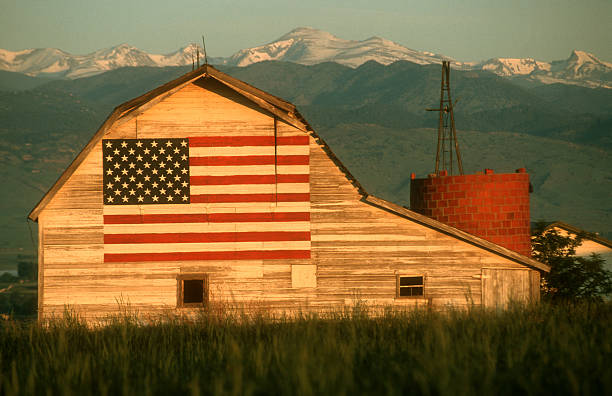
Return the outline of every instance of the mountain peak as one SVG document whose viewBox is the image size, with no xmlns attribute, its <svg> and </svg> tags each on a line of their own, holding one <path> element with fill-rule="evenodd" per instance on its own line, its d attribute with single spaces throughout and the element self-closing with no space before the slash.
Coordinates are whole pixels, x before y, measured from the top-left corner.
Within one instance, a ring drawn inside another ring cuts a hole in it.
<svg viewBox="0 0 612 396">
<path fill-rule="evenodd" d="M 332 34 L 328 32 L 310 27 L 299 27 L 294 29 L 280 37 L 277 41 L 282 41 L 290 39 L 302 38 L 309 39 L 321 39 L 325 40 L 334 39 L 338 38 Z"/>
</svg>

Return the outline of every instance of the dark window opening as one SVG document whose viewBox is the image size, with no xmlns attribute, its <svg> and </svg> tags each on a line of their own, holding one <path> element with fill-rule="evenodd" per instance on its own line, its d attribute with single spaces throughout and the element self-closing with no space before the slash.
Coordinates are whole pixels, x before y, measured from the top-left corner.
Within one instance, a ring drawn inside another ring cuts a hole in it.
<svg viewBox="0 0 612 396">
<path fill-rule="evenodd" d="M 183 280 L 183 303 L 204 303 L 204 280 Z"/>
<path fill-rule="evenodd" d="M 181 274 L 177 276 L 177 307 L 202 307 L 208 303 L 208 276 L 205 274 Z"/>
<path fill-rule="evenodd" d="M 424 296 L 424 276 L 398 276 L 397 283 L 397 296 L 401 297 Z"/>
</svg>

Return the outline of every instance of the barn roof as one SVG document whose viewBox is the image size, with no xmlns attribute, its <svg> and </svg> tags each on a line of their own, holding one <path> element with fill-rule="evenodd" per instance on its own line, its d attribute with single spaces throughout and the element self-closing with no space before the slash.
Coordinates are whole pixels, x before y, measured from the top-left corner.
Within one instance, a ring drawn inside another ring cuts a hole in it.
<svg viewBox="0 0 612 396">
<path fill-rule="evenodd" d="M 544 230 L 549 230 L 555 228 L 559 228 L 571 233 L 578 235 L 579 234 L 583 234 L 583 239 L 587 239 L 595 242 L 605 246 L 612 249 L 612 241 L 596 233 L 590 232 L 570 224 L 560 221 L 553 221 L 555 222 L 546 223 Z"/>
<path fill-rule="evenodd" d="M 432 219 L 368 194 L 361 185 L 335 155 L 323 139 L 319 137 L 293 104 L 250 85 L 226 74 L 209 65 L 203 65 L 197 69 L 116 107 L 87 144 L 29 214 L 28 218 L 36 222 L 41 212 L 80 165 L 95 146 L 113 125 L 127 121 L 142 113 L 160 101 L 176 92 L 186 85 L 200 78 L 211 78 L 223 84 L 289 124 L 313 136 L 326 153 L 358 190 L 365 202 L 394 214 L 411 220 L 480 247 L 527 266 L 540 270 L 549 271 L 549 267 L 525 256 Z"/>
</svg>

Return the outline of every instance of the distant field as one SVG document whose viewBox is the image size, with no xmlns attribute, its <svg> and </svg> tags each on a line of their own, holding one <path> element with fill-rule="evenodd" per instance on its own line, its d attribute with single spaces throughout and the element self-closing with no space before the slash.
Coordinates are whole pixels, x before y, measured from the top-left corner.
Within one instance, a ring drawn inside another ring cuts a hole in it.
<svg viewBox="0 0 612 396">
<path fill-rule="evenodd" d="M 515 308 L 503 312 L 477 310 L 440 313 L 424 311 L 390 314 L 380 318 L 369 318 L 358 310 L 339 314 L 331 318 L 304 318 L 293 321 L 271 321 L 263 317 L 214 317 L 203 313 L 195 322 L 173 321 L 145 326 L 126 318 L 104 328 L 89 329 L 70 316 L 45 328 L 32 323 L 7 321 L 0 322 L 0 393 L 7 395 L 28 394 L 125 394 L 164 395 L 168 394 L 315 395 L 383 394 L 390 395 L 515 395 L 519 394 L 588 395 L 612 395 L 612 304 L 564 306 L 541 305 Z"/>
</svg>

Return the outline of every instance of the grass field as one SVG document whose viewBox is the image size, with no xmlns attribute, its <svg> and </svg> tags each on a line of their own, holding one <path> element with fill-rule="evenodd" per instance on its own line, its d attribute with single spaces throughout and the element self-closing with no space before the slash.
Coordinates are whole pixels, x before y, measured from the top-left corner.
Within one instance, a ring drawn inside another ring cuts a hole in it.
<svg viewBox="0 0 612 396">
<path fill-rule="evenodd" d="M 597 395 L 612 394 L 612 304 L 553 306 L 548 304 L 526 307 L 515 307 L 501 313 L 476 309 L 468 311 L 391 313 L 381 318 L 371 318 L 359 312 L 338 314 L 334 317 L 271 321 L 262 317 L 214 317 L 203 314 L 194 321 L 171 321 L 144 326 L 126 317 L 105 327 L 90 329 L 69 316 L 44 328 L 33 322 L 5 321 L 0 324 L 0 393 L 8 395 L 23 394 L 51 394 L 74 395 L 97 394 L 258 394 L 337 395 L 354 394 L 481 395 L 550 394 Z"/>
</svg>

